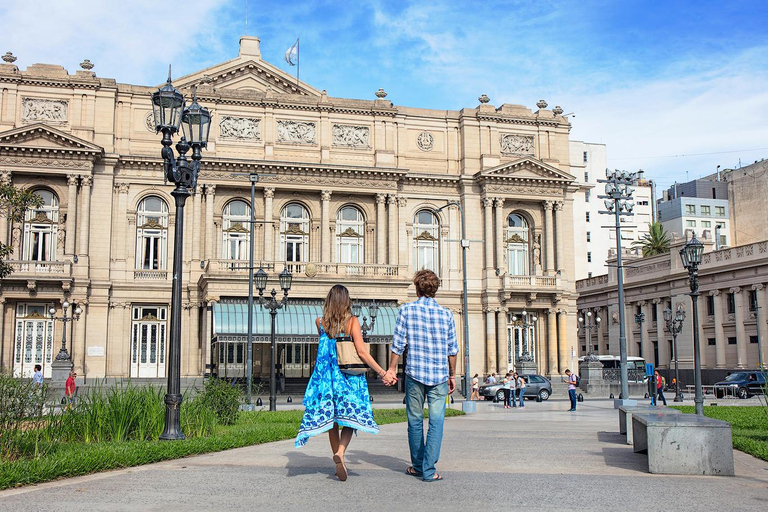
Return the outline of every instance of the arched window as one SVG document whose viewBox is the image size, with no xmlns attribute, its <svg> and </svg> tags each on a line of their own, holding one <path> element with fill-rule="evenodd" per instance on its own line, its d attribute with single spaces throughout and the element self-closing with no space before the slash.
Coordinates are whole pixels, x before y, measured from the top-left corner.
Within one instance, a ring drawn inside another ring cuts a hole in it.
<svg viewBox="0 0 768 512">
<path fill-rule="evenodd" d="M 281 246 L 282 253 L 286 262 L 307 262 L 309 255 L 309 242 L 310 220 L 309 213 L 305 207 L 297 203 L 290 203 L 283 208 L 280 215 L 280 224 Z M 289 271 L 293 272 L 293 265 L 288 265 Z"/>
<path fill-rule="evenodd" d="M 136 268 L 146 270 L 166 270 L 168 216 L 168 207 L 165 201 L 155 196 L 148 196 L 139 203 L 137 210 L 137 222 Z"/>
<path fill-rule="evenodd" d="M 524 218 L 517 214 L 511 213 L 507 219 L 507 226 L 505 240 L 507 247 L 508 273 L 511 275 L 529 275 L 529 230 L 528 225 Z"/>
<path fill-rule="evenodd" d="M 34 261 L 55 261 L 57 244 L 57 226 L 59 219 L 59 204 L 58 197 L 53 193 L 47 190 L 37 190 L 33 192 L 43 199 L 43 204 L 39 207 L 28 209 L 25 214 L 23 249 L 23 259 Z M 73 232 L 67 236 L 74 236 Z"/>
<path fill-rule="evenodd" d="M 250 219 L 251 212 L 249 204 L 241 200 L 237 200 L 229 202 L 224 208 L 222 228 L 223 236 L 223 259 L 236 260 L 247 260 L 249 257 Z"/>
<path fill-rule="evenodd" d="M 340 209 L 337 214 L 336 225 L 336 258 L 338 263 L 352 263 L 356 264 L 364 262 L 364 218 L 360 210 L 352 206 L 347 206 Z"/>
<path fill-rule="evenodd" d="M 439 275 L 439 223 L 437 217 L 432 211 L 426 210 L 421 210 L 415 214 L 413 231 L 414 239 L 414 269 L 417 271 L 423 269 L 431 270 Z"/>
</svg>

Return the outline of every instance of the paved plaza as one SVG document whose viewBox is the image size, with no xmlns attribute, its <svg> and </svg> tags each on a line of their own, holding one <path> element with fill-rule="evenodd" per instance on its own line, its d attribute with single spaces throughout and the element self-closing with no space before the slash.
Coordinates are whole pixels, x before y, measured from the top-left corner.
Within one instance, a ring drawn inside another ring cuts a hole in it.
<svg viewBox="0 0 768 512">
<path fill-rule="evenodd" d="M 0 492 L 0 510 L 243 510 L 447 510 L 584 510 L 765 510 L 768 506 L 768 463 L 735 451 L 736 477 L 670 476 L 648 474 L 646 456 L 634 453 L 618 433 L 618 414 L 607 399 L 582 402 L 577 413 L 567 413 L 568 401 L 551 399 L 543 403 L 529 402 L 524 410 L 504 410 L 499 403 L 477 402 L 477 414 L 448 419 L 438 470 L 446 480 L 430 484 L 404 474 L 408 459 L 405 423 L 382 426 L 380 435 L 361 434 L 353 440 L 348 453 L 349 481 L 336 481 L 326 436 L 312 439 L 302 450 L 294 449 L 292 440 L 238 449 Z"/>
</svg>

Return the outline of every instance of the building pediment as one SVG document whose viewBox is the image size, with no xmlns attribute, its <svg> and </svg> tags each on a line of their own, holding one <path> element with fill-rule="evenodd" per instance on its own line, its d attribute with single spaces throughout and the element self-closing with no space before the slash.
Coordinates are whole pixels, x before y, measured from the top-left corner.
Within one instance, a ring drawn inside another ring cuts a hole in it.
<svg viewBox="0 0 768 512">
<path fill-rule="evenodd" d="M 237 58 L 179 78 L 174 78 L 173 83 L 179 89 L 187 88 L 194 85 L 209 86 L 218 91 L 226 91 L 249 92 L 280 95 L 287 94 L 320 97 L 321 92 L 305 83 L 298 81 L 296 77 L 263 60 L 260 53 L 258 37 L 242 37 L 240 43 L 240 52 Z"/>
<path fill-rule="evenodd" d="M 42 123 L 36 123 L 0 133 L 0 148 L 4 151 L 12 151 L 77 154 L 95 156 L 103 154 L 104 150 L 99 146 Z"/>
<path fill-rule="evenodd" d="M 475 179 L 479 181 L 538 181 L 559 182 L 564 184 L 572 182 L 576 180 L 574 176 L 553 166 L 532 157 L 523 157 L 513 161 L 505 163 L 489 169 L 481 171 L 475 174 Z"/>
</svg>

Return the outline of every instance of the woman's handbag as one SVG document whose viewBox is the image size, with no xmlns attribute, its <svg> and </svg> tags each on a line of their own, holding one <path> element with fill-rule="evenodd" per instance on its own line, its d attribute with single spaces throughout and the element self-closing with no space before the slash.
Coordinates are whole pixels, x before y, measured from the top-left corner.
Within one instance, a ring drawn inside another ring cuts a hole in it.
<svg viewBox="0 0 768 512">
<path fill-rule="evenodd" d="M 336 346 L 338 366 L 342 373 L 354 375 L 361 375 L 368 371 L 368 367 L 359 356 L 356 349 L 353 341 L 351 337 L 342 335 L 336 338 Z M 365 347 L 370 353 L 370 348 L 367 341 Z"/>
</svg>

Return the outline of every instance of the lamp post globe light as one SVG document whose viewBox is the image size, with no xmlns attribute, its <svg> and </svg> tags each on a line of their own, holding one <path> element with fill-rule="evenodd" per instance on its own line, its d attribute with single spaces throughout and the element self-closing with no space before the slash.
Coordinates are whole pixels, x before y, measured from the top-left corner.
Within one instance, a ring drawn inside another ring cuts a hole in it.
<svg viewBox="0 0 768 512">
<path fill-rule="evenodd" d="M 71 357 L 66 348 L 66 341 L 67 323 L 78 320 L 83 312 L 79 306 L 75 306 L 71 316 L 66 315 L 71 304 L 65 300 L 62 304 L 62 317 L 55 317 L 56 310 L 53 306 L 48 310 L 49 318 L 52 320 L 57 320 L 63 322 L 61 345 L 60 350 L 55 358 L 55 361 L 71 362 Z"/>
<path fill-rule="evenodd" d="M 621 243 L 621 217 L 633 216 L 634 205 L 632 195 L 634 191 L 631 187 L 636 181 L 636 174 L 625 171 L 616 170 L 612 171 L 606 170 L 606 180 L 598 179 L 598 183 L 605 183 L 605 194 L 597 197 L 604 200 L 606 210 L 598 213 L 614 215 L 615 223 L 613 227 L 616 233 L 617 257 L 618 302 L 619 322 L 620 374 L 621 384 L 621 392 L 620 399 L 628 400 L 629 396 L 625 318 L 625 308 Z"/>
<path fill-rule="evenodd" d="M 691 292 L 693 321 L 692 326 L 693 331 L 694 353 L 694 359 L 695 413 L 700 416 L 703 416 L 703 397 L 701 379 L 700 344 L 699 333 L 698 304 L 699 289 L 698 274 L 698 268 L 701 263 L 704 247 L 702 243 L 696 239 L 695 234 L 692 237 L 680 251 L 680 255 L 683 265 L 689 273 L 689 281 Z"/>
<path fill-rule="evenodd" d="M 367 342 L 369 332 L 373 330 L 378 312 L 379 307 L 374 300 L 368 307 L 368 311 L 371 316 L 369 325 L 368 319 L 364 314 L 360 323 L 363 339 Z M 352 306 L 352 314 L 359 319 L 362 312 L 362 306 L 359 302 L 355 302 Z"/>
<path fill-rule="evenodd" d="M 276 343 L 276 315 L 278 310 L 286 306 L 288 293 L 292 284 L 292 275 L 285 267 L 278 277 L 279 285 L 284 294 L 280 301 L 276 300 L 277 293 L 276 289 L 272 289 L 270 298 L 264 298 L 264 290 L 266 289 L 268 276 L 266 272 L 260 268 L 255 275 L 255 285 L 259 293 L 259 305 L 270 310 L 271 320 L 271 351 L 269 411 L 276 411 L 276 394 L 277 390 L 276 379 L 277 352 Z"/>
<path fill-rule="evenodd" d="M 521 313 L 520 317 L 513 315 L 512 318 L 512 322 L 523 328 L 523 340 L 522 354 L 518 356 L 518 362 L 530 362 L 534 360 L 531 354 L 531 348 L 529 345 L 528 337 L 527 335 L 530 328 L 534 326 L 539 317 L 532 313 L 529 314 L 525 309 Z"/>
<path fill-rule="evenodd" d="M 685 311 L 679 306 L 674 316 L 672 310 L 666 307 L 663 312 L 663 316 L 666 324 L 666 328 L 673 336 L 673 343 L 675 370 L 675 395 L 674 402 L 683 402 L 683 398 L 679 386 L 679 365 L 677 341 L 677 337 L 682 329 L 685 316 Z"/>
<path fill-rule="evenodd" d="M 601 319 L 597 314 L 593 315 L 592 311 L 587 311 L 585 316 L 578 317 L 578 324 L 586 330 L 586 336 L 587 354 L 592 353 L 592 337 L 591 333 L 593 329 L 598 329 L 600 325 Z"/>
<path fill-rule="evenodd" d="M 170 341 L 168 351 L 168 381 L 165 399 L 166 409 L 164 430 L 160 437 L 161 440 L 180 440 L 185 438 L 180 429 L 180 409 L 182 398 L 180 391 L 181 300 L 182 293 L 184 205 L 187 199 L 195 188 L 200 167 L 201 150 L 207 146 L 211 117 L 209 111 L 197 103 L 195 90 L 193 90 L 193 103 L 187 108 L 183 95 L 172 85 L 170 67 L 167 84 L 152 94 L 152 103 L 156 132 L 162 132 L 162 155 L 164 162 L 164 181 L 173 183 L 175 187 L 171 194 L 175 198 L 176 216 L 174 245 L 170 329 Z M 183 134 L 176 147 L 179 157 L 175 158 L 171 148 L 172 136 L 178 132 L 181 127 Z M 186 153 L 192 148 L 192 161 L 187 160 Z"/>
</svg>

